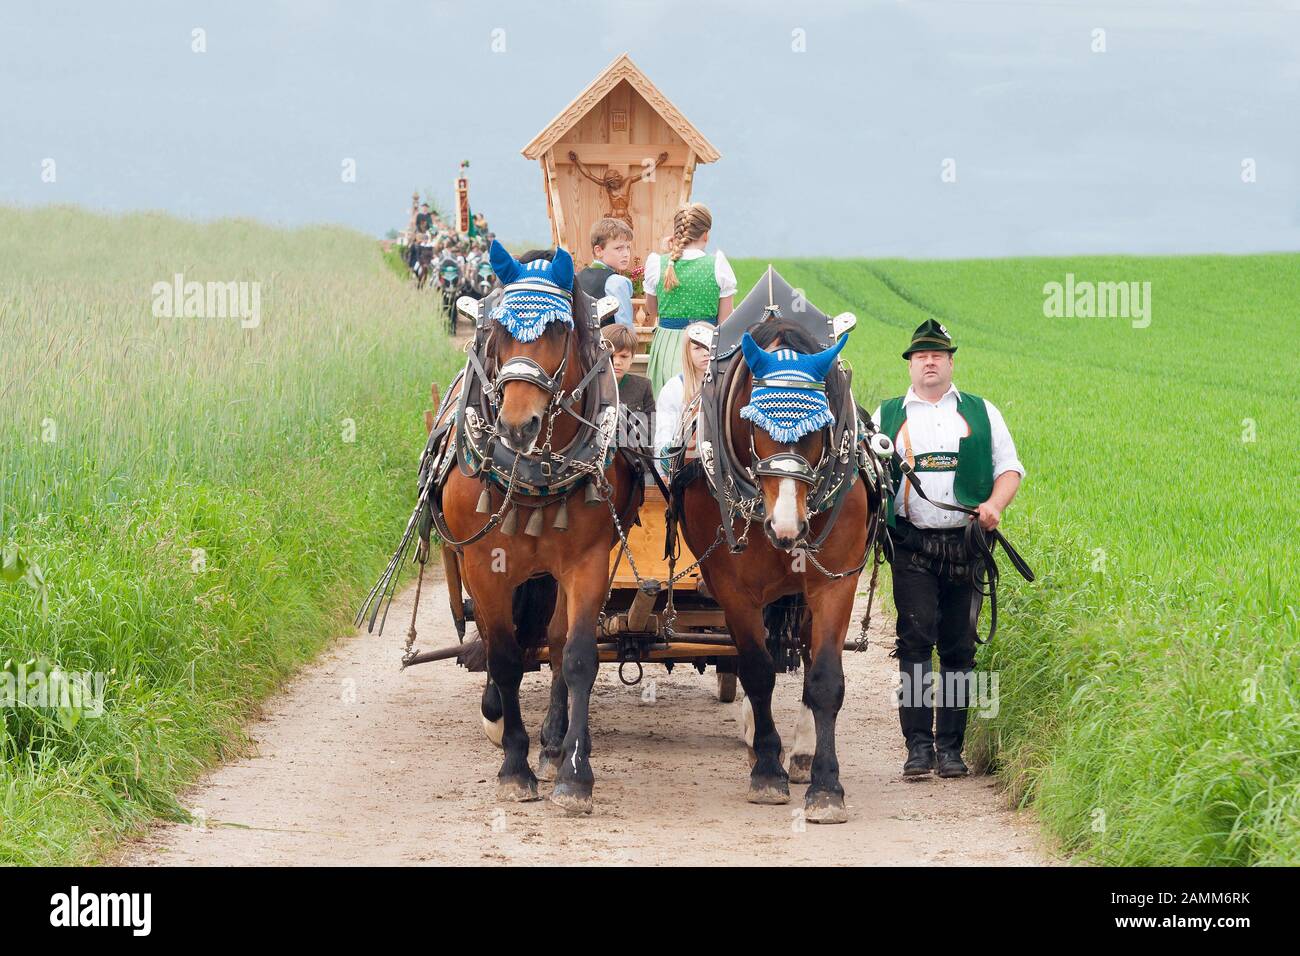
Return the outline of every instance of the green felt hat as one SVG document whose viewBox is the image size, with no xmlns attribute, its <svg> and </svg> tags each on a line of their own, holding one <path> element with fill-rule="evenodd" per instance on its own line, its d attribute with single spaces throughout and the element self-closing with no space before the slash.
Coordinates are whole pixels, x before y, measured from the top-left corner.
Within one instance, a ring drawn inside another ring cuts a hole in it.
<svg viewBox="0 0 1300 956">
<path fill-rule="evenodd" d="M 946 351 L 953 354 L 957 349 L 946 327 L 933 318 L 922 323 L 914 332 L 909 346 L 902 354 L 903 359 L 908 359 L 912 353 L 920 351 Z"/>
</svg>

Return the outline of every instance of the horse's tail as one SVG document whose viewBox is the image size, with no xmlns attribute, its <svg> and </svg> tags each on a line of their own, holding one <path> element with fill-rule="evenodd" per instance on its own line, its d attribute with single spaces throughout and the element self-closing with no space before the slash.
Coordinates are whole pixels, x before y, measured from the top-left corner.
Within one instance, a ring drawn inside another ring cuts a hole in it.
<svg viewBox="0 0 1300 956">
<path fill-rule="evenodd" d="M 808 610 L 803 594 L 792 594 L 781 597 L 764 607 L 763 619 L 767 637 L 767 648 L 773 659 L 778 673 L 795 670 L 799 667 L 799 647 L 804 615 Z"/>
<path fill-rule="evenodd" d="M 557 580 L 548 574 L 524 581 L 515 589 L 512 596 L 512 615 L 518 642 L 522 648 L 539 647 L 546 644 L 549 624 L 555 608 L 558 591 Z"/>
<path fill-rule="evenodd" d="M 548 574 L 540 577 L 527 580 L 516 588 L 512 595 L 512 616 L 518 643 L 524 649 L 544 646 L 547 641 L 548 625 L 554 610 L 558 591 L 557 581 Z M 487 670 L 487 647 L 480 637 L 463 644 L 456 658 L 458 664 L 474 673 Z"/>
</svg>

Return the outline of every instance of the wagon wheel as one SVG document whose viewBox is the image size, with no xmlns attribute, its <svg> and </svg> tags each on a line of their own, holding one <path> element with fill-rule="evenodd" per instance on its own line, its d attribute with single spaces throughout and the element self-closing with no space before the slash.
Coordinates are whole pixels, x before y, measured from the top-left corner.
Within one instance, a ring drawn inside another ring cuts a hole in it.
<svg viewBox="0 0 1300 956">
<path fill-rule="evenodd" d="M 737 697 L 737 674 L 734 660 L 715 664 L 715 669 L 717 681 L 717 699 L 723 703 L 733 703 Z"/>
</svg>

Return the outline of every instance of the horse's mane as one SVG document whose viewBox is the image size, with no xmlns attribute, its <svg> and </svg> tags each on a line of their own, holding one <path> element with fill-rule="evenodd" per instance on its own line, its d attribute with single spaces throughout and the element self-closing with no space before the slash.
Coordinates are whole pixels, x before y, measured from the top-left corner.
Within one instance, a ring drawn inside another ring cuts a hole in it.
<svg viewBox="0 0 1300 956">
<path fill-rule="evenodd" d="M 599 348 L 599 336 L 593 333 L 593 300 L 580 288 L 576 274 L 570 291 L 572 296 L 572 310 L 577 347 L 583 370 L 590 369 L 596 360 Z M 500 346 L 509 339 L 509 332 L 498 322 L 493 322 L 488 333 L 487 346 L 488 354 L 494 358 L 498 353 Z M 566 325 L 557 321 L 546 325 L 539 340 L 549 337 L 562 339 L 566 333 Z M 532 250 L 519 257 L 518 261 L 522 264 L 540 259 L 551 260 L 553 253 L 549 250 Z"/>
<path fill-rule="evenodd" d="M 769 319 L 760 323 L 749 331 L 751 336 L 760 347 L 766 349 L 779 338 L 782 345 L 802 354 L 812 354 L 822 351 L 821 345 L 802 327 L 785 319 Z M 826 378 L 827 400 L 833 413 L 837 413 L 841 406 L 840 401 L 847 387 L 846 379 L 837 362 L 833 362 Z"/>
</svg>

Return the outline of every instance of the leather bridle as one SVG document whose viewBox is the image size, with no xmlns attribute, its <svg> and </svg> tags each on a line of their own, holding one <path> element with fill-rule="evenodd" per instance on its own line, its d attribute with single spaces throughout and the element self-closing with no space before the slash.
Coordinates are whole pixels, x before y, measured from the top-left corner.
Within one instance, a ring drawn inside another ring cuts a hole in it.
<svg viewBox="0 0 1300 956">
<path fill-rule="evenodd" d="M 754 427 L 752 422 L 748 437 L 752 463 L 744 468 L 753 484 L 758 486 L 760 477 L 791 478 L 809 486 L 809 496 L 822 477 L 821 468 L 827 457 L 827 451 L 833 440 L 833 426 L 827 425 L 822 427 L 823 441 L 822 451 L 815 465 L 793 450 L 782 450 L 764 458 L 758 454 L 754 441 Z M 796 379 L 772 378 L 762 379 L 754 378 L 750 389 L 762 387 L 772 387 L 826 392 L 825 383 Z"/>
</svg>

